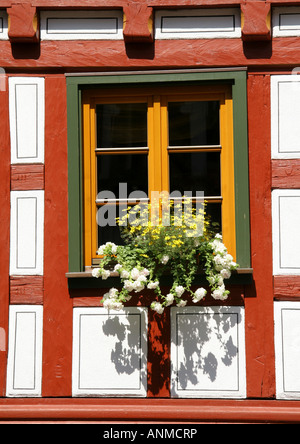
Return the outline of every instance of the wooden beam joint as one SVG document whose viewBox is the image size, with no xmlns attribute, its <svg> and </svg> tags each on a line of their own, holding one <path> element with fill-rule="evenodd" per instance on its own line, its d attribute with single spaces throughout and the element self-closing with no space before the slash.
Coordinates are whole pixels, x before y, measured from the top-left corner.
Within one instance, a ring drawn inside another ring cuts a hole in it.
<svg viewBox="0 0 300 444">
<path fill-rule="evenodd" d="M 15 2 L 17 3 L 12 3 L 11 7 L 7 8 L 8 18 L 9 23 L 8 30 L 8 35 L 11 42 L 23 42 L 34 43 L 39 41 L 39 31 L 37 9 L 29 3 L 19 3 Z"/>
<path fill-rule="evenodd" d="M 271 4 L 263 1 L 254 1 L 248 2 L 249 1 L 241 3 L 241 16 L 242 38 L 245 41 L 262 41 L 271 39 Z"/>
</svg>

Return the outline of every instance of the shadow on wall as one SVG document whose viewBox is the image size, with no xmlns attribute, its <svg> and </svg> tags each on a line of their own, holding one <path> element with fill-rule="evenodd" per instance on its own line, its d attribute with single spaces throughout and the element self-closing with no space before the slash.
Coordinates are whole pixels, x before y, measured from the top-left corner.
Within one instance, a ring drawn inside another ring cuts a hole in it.
<svg viewBox="0 0 300 444">
<path fill-rule="evenodd" d="M 236 360 L 238 353 L 237 325 L 240 321 L 238 313 L 233 313 L 229 307 L 223 307 L 221 312 L 213 312 L 183 313 L 177 312 L 174 321 L 174 328 L 177 334 L 173 336 L 173 345 L 177 350 L 177 355 L 176 364 L 173 360 L 174 370 L 177 377 L 172 380 L 172 388 L 176 390 L 203 389 L 221 388 L 226 380 L 230 386 L 230 379 L 236 380 L 236 378 L 230 378 L 230 373 L 237 371 Z"/>
</svg>

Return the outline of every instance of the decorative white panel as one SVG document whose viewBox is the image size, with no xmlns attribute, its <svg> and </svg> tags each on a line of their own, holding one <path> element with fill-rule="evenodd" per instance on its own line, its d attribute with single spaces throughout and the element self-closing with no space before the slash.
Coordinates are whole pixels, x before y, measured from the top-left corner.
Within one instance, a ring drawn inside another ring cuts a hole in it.
<svg viewBox="0 0 300 444">
<path fill-rule="evenodd" d="M 172 370 L 171 393 L 173 397 L 192 398 L 246 398 L 246 392 L 244 307 L 191 307 L 179 308 L 173 307 L 171 311 L 171 360 Z"/>
<path fill-rule="evenodd" d="M 276 397 L 279 399 L 300 399 L 300 380 L 299 376 L 300 372 L 300 302 L 292 302 L 276 301 L 274 305 L 275 333 L 275 352 L 276 374 Z"/>
<path fill-rule="evenodd" d="M 300 274 L 300 234 L 299 230 L 300 222 L 300 190 L 296 190 L 274 190 L 272 193 L 272 221 L 273 231 L 272 235 L 273 239 L 273 275 L 288 274 Z"/>
<path fill-rule="evenodd" d="M 43 275 L 43 269 L 44 213 L 44 190 L 35 190 L 33 191 L 11 191 L 11 217 L 10 262 L 10 275 Z"/>
<path fill-rule="evenodd" d="M 299 36 L 300 36 L 300 8 L 296 6 L 297 7 L 276 7 L 272 9 L 273 14 L 272 19 L 273 37 Z"/>
<path fill-rule="evenodd" d="M 34 305 L 14 305 L 10 306 L 9 319 L 9 332 L 7 378 L 7 396 L 14 397 L 22 396 L 35 397 L 41 396 L 42 366 L 42 345 L 43 307 Z"/>
<path fill-rule="evenodd" d="M 123 15 L 122 11 L 114 10 L 109 11 L 41 11 L 41 40 L 114 40 L 123 38 Z"/>
<path fill-rule="evenodd" d="M 155 16 L 155 39 L 184 39 L 215 38 L 236 38 L 241 37 L 241 29 L 240 10 L 236 8 L 234 9 L 216 9 L 172 10 L 156 11 Z"/>
<path fill-rule="evenodd" d="M 8 40 L 8 17 L 6 11 L 0 10 L 0 40 Z"/>
<path fill-rule="evenodd" d="M 121 311 L 108 311 L 102 307 L 90 308 L 74 308 L 73 339 L 73 396 L 122 396 L 143 397 L 147 395 L 147 309 L 134 307 L 125 308 Z"/>
<path fill-rule="evenodd" d="M 296 74 L 286 75 L 279 75 L 271 76 L 271 140 L 272 158 L 300 158 L 300 127 L 299 123 L 300 115 L 300 76 Z"/>
<path fill-rule="evenodd" d="M 44 163 L 44 141 L 45 109 L 44 78 L 22 77 L 9 77 L 9 104 L 10 124 L 11 146 L 11 163 Z"/>
</svg>

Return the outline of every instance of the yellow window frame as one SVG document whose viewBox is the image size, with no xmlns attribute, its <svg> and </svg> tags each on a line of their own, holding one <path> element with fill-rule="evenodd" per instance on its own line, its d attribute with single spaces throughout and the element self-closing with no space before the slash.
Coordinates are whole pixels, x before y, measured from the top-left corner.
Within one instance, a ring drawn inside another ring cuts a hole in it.
<svg viewBox="0 0 300 444">
<path fill-rule="evenodd" d="M 220 148 L 212 148 L 208 150 L 220 150 L 221 162 L 222 227 L 223 240 L 232 256 L 236 258 L 235 213 L 234 167 L 233 114 L 231 88 L 227 84 L 218 86 L 176 87 L 135 88 L 127 89 L 116 88 L 111 90 L 87 90 L 83 92 L 82 102 L 83 112 L 83 179 L 84 213 L 84 259 L 86 268 L 90 268 L 94 259 L 99 258 L 96 253 L 98 247 L 97 243 L 96 198 L 97 193 L 96 172 L 96 105 L 108 103 L 147 103 L 148 109 L 148 150 L 140 150 L 148 153 L 148 196 L 153 191 L 169 191 L 168 132 L 168 103 L 174 101 L 220 101 Z M 116 149 L 108 150 L 107 154 L 118 153 Z M 186 151 L 194 152 L 203 148 L 186 149 Z M 121 151 L 131 153 L 130 149 Z M 172 147 L 172 151 L 177 150 Z"/>
</svg>

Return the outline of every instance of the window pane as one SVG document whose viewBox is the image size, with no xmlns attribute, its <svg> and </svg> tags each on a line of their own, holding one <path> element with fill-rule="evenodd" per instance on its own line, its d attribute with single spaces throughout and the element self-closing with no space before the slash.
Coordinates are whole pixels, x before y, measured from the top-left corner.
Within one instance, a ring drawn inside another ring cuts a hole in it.
<svg viewBox="0 0 300 444">
<path fill-rule="evenodd" d="M 215 101 L 194 101 L 190 102 L 171 102 L 168 104 L 169 122 L 169 146 L 188 146 L 211 145 L 219 145 L 220 141 L 219 132 L 219 102 Z"/>
<path fill-rule="evenodd" d="M 121 236 L 119 226 L 112 226 L 108 225 L 104 227 L 98 226 L 98 246 L 105 244 L 107 242 L 112 242 L 116 244 L 117 245 L 124 245 L 124 241 Z"/>
<path fill-rule="evenodd" d="M 170 153 L 169 156 L 170 192 L 179 190 L 182 195 L 186 192 L 190 191 L 196 197 L 196 191 L 200 192 L 204 192 L 204 196 L 221 196 L 220 179 L 220 153 L 214 152 L 196 152 L 190 153 Z"/>
<path fill-rule="evenodd" d="M 147 103 L 130 103 L 128 104 L 105 104 L 97 105 L 96 109 L 97 117 L 97 148 L 119 148 L 142 147 L 147 147 Z"/>
<path fill-rule="evenodd" d="M 109 155 L 97 155 L 97 174 L 98 192 L 108 190 L 114 194 L 116 199 L 123 197 L 128 197 L 131 192 L 138 191 L 142 191 L 148 195 L 148 163 L 147 154 L 113 154 Z M 127 194 L 125 189 L 126 196 L 119 196 L 119 183 L 127 183 Z"/>
<path fill-rule="evenodd" d="M 206 214 L 207 215 L 210 222 L 210 226 L 211 230 L 215 233 L 220 233 L 222 230 L 221 206 L 221 203 L 207 203 L 206 206 L 205 210 Z"/>
</svg>

